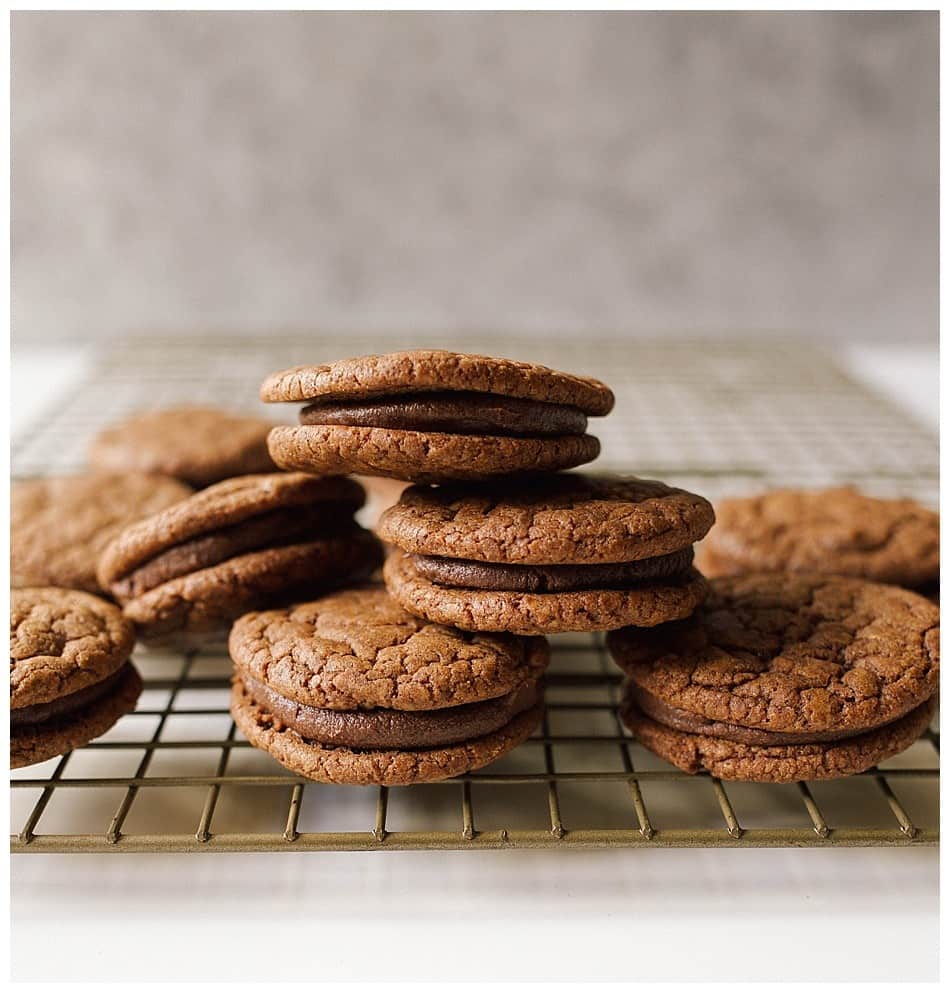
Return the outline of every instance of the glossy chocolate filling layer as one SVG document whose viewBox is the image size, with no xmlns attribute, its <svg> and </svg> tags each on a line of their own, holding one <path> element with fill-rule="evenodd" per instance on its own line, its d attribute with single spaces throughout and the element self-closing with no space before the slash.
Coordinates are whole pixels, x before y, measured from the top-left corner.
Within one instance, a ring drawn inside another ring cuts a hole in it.
<svg viewBox="0 0 950 993">
<path fill-rule="evenodd" d="M 214 566 L 238 555 L 288 544 L 308 541 L 331 535 L 338 535 L 356 527 L 352 517 L 352 506 L 326 503 L 312 507 L 280 509 L 255 516 L 228 527 L 216 530 L 173 546 L 143 564 L 124 577 L 111 584 L 111 593 L 123 602 L 133 599 L 164 583 L 183 575 Z"/>
<path fill-rule="evenodd" d="M 671 554 L 632 562 L 591 565 L 559 565 L 527 566 L 487 563 L 431 556 L 411 555 L 410 559 L 417 572 L 424 578 L 440 586 L 516 592 L 564 592 L 589 589 L 625 589 L 649 581 L 676 577 L 691 566 L 694 550 L 690 547 Z"/>
<path fill-rule="evenodd" d="M 588 419 L 580 409 L 570 406 L 471 392 L 442 392 L 378 398 L 362 401 L 319 401 L 304 407 L 299 416 L 300 424 L 385 428 L 458 434 L 522 437 L 584 435 Z"/>
<path fill-rule="evenodd" d="M 656 722 L 678 731 L 722 739 L 742 744 L 763 746 L 801 745 L 834 742 L 866 733 L 874 728 L 853 729 L 846 731 L 832 731 L 801 734 L 769 731 L 709 720 L 699 715 L 668 705 L 654 696 L 636 687 L 630 687 L 628 691 L 639 709 Z"/>
<path fill-rule="evenodd" d="M 538 683 L 532 683 L 502 697 L 476 703 L 430 711 L 400 711 L 387 709 L 342 711 L 311 707 L 288 699 L 257 680 L 241 673 L 240 678 L 254 701 L 283 724 L 308 740 L 324 745 L 363 749 L 413 749 L 438 747 L 475 739 L 499 730 L 516 716 L 534 705 L 541 696 Z"/>
<path fill-rule="evenodd" d="M 126 673 L 130 664 L 126 663 L 119 670 L 102 680 L 75 692 L 44 703 L 10 710 L 10 728 L 20 728 L 39 725 L 53 720 L 71 715 L 104 696 L 120 681 Z"/>
</svg>

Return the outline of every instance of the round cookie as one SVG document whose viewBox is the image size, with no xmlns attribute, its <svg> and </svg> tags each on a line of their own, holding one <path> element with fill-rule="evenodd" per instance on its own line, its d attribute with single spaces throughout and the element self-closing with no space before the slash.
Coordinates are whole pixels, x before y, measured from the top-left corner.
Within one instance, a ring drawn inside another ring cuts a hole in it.
<svg viewBox="0 0 950 993">
<path fill-rule="evenodd" d="M 707 602 L 688 620 L 647 631 L 628 629 L 610 633 L 607 644 L 613 656 L 636 686 L 666 705 L 718 722 L 767 731 L 799 734 L 831 731 L 859 733 L 897 721 L 936 693 L 939 674 L 939 610 L 926 599 L 908 591 L 861 580 L 817 574 L 754 574 L 712 580 Z"/>
<path fill-rule="evenodd" d="M 11 767 L 15 768 L 40 762 L 85 744 L 110 728 L 119 718 L 133 709 L 142 687 L 140 677 L 128 659 L 135 641 L 132 625 L 115 606 L 85 592 L 53 588 L 23 588 L 11 592 L 10 741 Z"/>
<path fill-rule="evenodd" d="M 541 365 L 513 360 L 439 350 L 416 350 L 343 359 L 329 364 L 296 367 L 271 374 L 262 385 L 259 395 L 264 402 L 295 402 L 315 399 L 359 400 L 364 398 L 447 391 L 476 392 L 572 406 L 592 416 L 604 416 L 613 408 L 614 398 L 609 388 L 597 380 L 556 371 Z"/>
<path fill-rule="evenodd" d="M 88 454 L 91 465 L 103 470 L 160 473 L 183 480 L 196 487 L 203 487 L 234 476 L 270 472 L 275 468 L 267 448 L 267 433 L 273 425 L 265 420 L 207 407 L 187 406 L 137 414 L 100 432 L 92 442 Z"/>
<path fill-rule="evenodd" d="M 356 525 L 351 516 L 363 501 L 363 490 L 349 479 L 320 479 L 302 474 L 276 474 L 239 476 L 209 487 L 176 506 L 128 528 L 107 547 L 99 562 L 99 579 L 123 605 L 126 616 L 133 620 L 143 637 L 154 639 L 220 630 L 246 610 L 268 606 L 369 575 L 382 561 L 378 539 Z"/>
<path fill-rule="evenodd" d="M 410 553 L 487 562 L 515 564 L 596 564 L 634 561 L 676 553 L 701 538 L 714 523 L 713 507 L 702 497 L 651 479 L 566 472 L 513 483 L 504 481 L 477 486 L 410 487 L 403 492 L 398 502 L 383 513 L 376 531 L 382 539 Z"/>
<path fill-rule="evenodd" d="M 326 365 L 297 367 L 270 375 L 261 387 L 261 398 L 267 402 L 307 401 L 297 427 L 277 427 L 268 436 L 271 455 L 280 467 L 329 475 L 353 473 L 422 482 L 489 479 L 496 476 L 562 470 L 593 460 L 601 451 L 597 439 L 585 433 L 588 415 L 604 416 L 613 407 L 613 394 L 604 384 L 592 379 L 561 373 L 536 364 L 435 350 L 421 350 L 347 359 Z"/>
<path fill-rule="evenodd" d="M 318 541 L 281 546 L 248 553 L 167 581 L 124 603 L 124 614 L 134 622 L 141 636 L 153 640 L 181 631 L 225 633 L 227 623 L 244 612 L 258 606 L 309 596 L 326 588 L 366 578 L 378 567 L 381 557 L 378 541 L 371 533 L 356 529 L 347 536 L 322 538 Z"/>
<path fill-rule="evenodd" d="M 200 535 L 230 527 L 270 511 L 292 508 L 305 509 L 317 504 L 336 507 L 352 512 L 361 506 L 364 498 L 362 488 L 350 479 L 321 479 L 301 473 L 274 473 L 259 475 L 247 475 L 224 481 L 191 496 L 187 501 L 127 528 L 109 544 L 100 559 L 98 572 L 100 581 L 107 588 L 121 575 L 130 571 L 166 549 Z"/>
<path fill-rule="evenodd" d="M 251 698 L 238 676 L 232 688 L 231 713 L 238 728 L 253 745 L 267 752 L 288 769 L 306 778 L 321 782 L 349 785 L 399 786 L 444 780 L 488 765 L 527 739 L 541 721 L 544 706 L 540 703 L 518 715 L 500 730 L 468 742 L 438 747 L 406 750 L 388 749 L 360 750 L 338 746 L 325 746 L 302 737 L 295 731 L 277 721 Z"/>
<path fill-rule="evenodd" d="M 566 469 L 592 461 L 600 452 L 599 440 L 589 435 L 568 435 L 542 438 L 522 437 L 480 436 L 379 428 L 330 425 L 302 425 L 297 427 L 276 427 L 269 434 L 269 448 L 274 461 L 283 469 L 308 471 L 330 476 L 354 473 L 421 482 L 439 482 L 446 479 L 482 480 L 496 475 Z"/>
<path fill-rule="evenodd" d="M 692 774 L 705 770 L 720 779 L 756 782 L 782 783 L 839 778 L 860 773 L 911 746 L 928 726 L 936 709 L 935 696 L 894 722 L 860 734 L 829 743 L 759 746 L 679 731 L 650 719 L 628 701 L 622 708 L 621 716 L 635 737 L 651 751 L 683 771 Z"/>
<path fill-rule="evenodd" d="M 397 551 L 388 555 L 383 571 L 386 585 L 394 599 L 407 610 L 436 622 L 471 631 L 503 631 L 521 635 L 573 632 L 602 631 L 629 625 L 648 627 L 688 616 L 705 598 L 706 584 L 702 576 L 691 567 L 680 577 L 625 589 L 593 589 L 554 593 L 523 593 L 504 590 L 456 589 L 437 585 L 423 578 L 406 555 Z"/>
<path fill-rule="evenodd" d="M 432 623 L 404 612 L 382 587 L 368 586 L 327 595 L 317 600 L 277 610 L 246 614 L 235 622 L 229 638 L 229 650 L 238 672 L 268 685 L 283 696 L 304 705 L 335 710 L 384 708 L 408 711 L 427 711 L 469 704 L 506 695 L 527 682 L 539 679 L 548 662 L 547 644 L 542 638 L 520 639 L 508 634 L 470 634 Z"/>
<path fill-rule="evenodd" d="M 732 575 L 750 572 L 803 572 L 814 571 L 858 577 L 917 589 L 932 584 L 939 578 L 939 515 L 909 499 L 887 500 L 867 496 L 850 487 L 818 491 L 778 490 L 747 498 L 724 500 L 716 507 L 717 523 L 700 549 L 701 566 L 708 575 Z"/>
<path fill-rule="evenodd" d="M 78 692 L 111 676 L 127 661 L 134 644 L 134 629 L 119 608 L 93 595 L 78 591 L 53 588 L 24 588 L 11 591 L 10 660 L 10 710 L 38 705 Z"/>
<path fill-rule="evenodd" d="M 99 555 L 112 538 L 130 524 L 183 500 L 191 494 L 191 489 L 175 479 L 141 473 L 94 474 L 17 480 L 11 486 L 11 585 L 16 586 L 56 586 L 98 593 L 104 592 L 96 577 L 96 566 Z"/>
</svg>

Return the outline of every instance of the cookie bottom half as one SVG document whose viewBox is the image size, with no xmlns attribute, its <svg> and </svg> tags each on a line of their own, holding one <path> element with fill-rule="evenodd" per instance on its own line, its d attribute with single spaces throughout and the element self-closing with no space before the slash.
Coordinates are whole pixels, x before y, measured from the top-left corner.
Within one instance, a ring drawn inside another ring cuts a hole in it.
<svg viewBox="0 0 950 993">
<path fill-rule="evenodd" d="M 626 589 L 594 589 L 552 593 L 528 593 L 511 591 L 444 587 L 423 578 L 406 554 L 396 551 L 388 557 L 384 567 L 384 578 L 390 594 L 407 611 L 432 621 L 470 631 L 503 631 L 524 635 L 603 631 L 628 626 L 649 627 L 690 616 L 706 596 L 706 582 L 692 567 L 675 579 L 663 580 Z"/>
<path fill-rule="evenodd" d="M 509 437 L 493 435 L 469 435 L 390 428 L 331 425 L 276 426 L 270 433 L 268 443 L 273 460 L 283 468 L 330 476 L 354 473 L 386 477 L 421 483 L 451 480 L 482 480 L 515 473 L 533 473 L 571 468 L 592 461 L 601 452 L 597 438 L 587 434 L 538 437 Z"/>
<path fill-rule="evenodd" d="M 539 702 L 517 715 L 499 730 L 469 741 L 438 747 L 414 749 L 356 749 L 347 747 L 322 745 L 307 739 L 278 721 L 252 698 L 240 677 L 236 677 L 232 685 L 231 712 L 237 726 L 253 746 L 267 752 L 289 770 L 314 781 L 346 785 L 374 785 L 395 786 L 440 781 L 488 765 L 526 740 L 542 721 L 543 703 Z"/>
<path fill-rule="evenodd" d="M 809 744 L 752 745 L 675 729 L 646 716 L 627 696 L 621 710 L 623 721 L 639 742 L 652 752 L 683 771 L 692 774 L 707 771 L 720 779 L 737 781 L 779 783 L 843 778 L 863 772 L 884 760 L 903 751 L 916 741 L 928 726 L 936 709 L 936 697 L 931 698 L 898 720 L 870 731 L 830 742 L 817 742 Z"/>
<path fill-rule="evenodd" d="M 126 663 L 112 689 L 78 711 L 35 724 L 11 728 L 10 743 L 10 767 L 17 768 L 32 765 L 63 754 L 88 743 L 106 732 L 122 717 L 134 709 L 142 688 L 142 680 L 132 663 Z"/>
</svg>

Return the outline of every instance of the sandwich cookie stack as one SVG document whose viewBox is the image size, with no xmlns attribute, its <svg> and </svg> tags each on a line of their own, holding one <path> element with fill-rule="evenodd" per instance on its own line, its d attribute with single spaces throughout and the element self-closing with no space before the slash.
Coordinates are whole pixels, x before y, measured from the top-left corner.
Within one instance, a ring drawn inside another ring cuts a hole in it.
<svg viewBox="0 0 950 993">
<path fill-rule="evenodd" d="M 134 628 L 116 606 L 86 592 L 48 587 L 14 589 L 11 594 L 10 655 L 10 762 L 12 769 L 33 764 L 64 754 L 100 736 L 134 708 L 142 688 L 141 678 L 129 659 L 134 645 Z"/>
<path fill-rule="evenodd" d="M 235 666 L 231 711 L 237 726 L 252 744 L 266 751 L 292 771 L 317 781 L 354 785 L 403 785 L 441 780 L 484 766 L 520 744 L 540 723 L 542 708 L 540 680 L 548 661 L 547 642 L 541 638 L 525 639 L 503 634 L 473 635 L 427 622 L 404 612 L 379 585 L 345 591 L 283 609 L 245 614 L 232 628 L 228 646 Z"/>
<path fill-rule="evenodd" d="M 381 518 L 377 533 L 397 549 L 387 559 L 383 575 L 392 595 L 406 609 L 429 619 L 469 630 L 540 634 L 608 630 L 628 625 L 647 627 L 690 615 L 707 593 L 704 579 L 692 566 L 692 545 L 708 531 L 713 521 L 712 507 L 703 497 L 645 479 L 565 473 L 472 486 L 411 487 Z"/>
<path fill-rule="evenodd" d="M 264 402 L 304 402 L 297 427 L 275 427 L 269 434 L 269 453 L 280 467 L 323 475 L 354 473 L 393 478 L 416 483 L 487 479 L 504 475 L 564 469 L 592 461 L 600 453 L 599 441 L 586 433 L 587 417 L 607 414 L 613 406 L 613 395 L 602 383 L 529 363 L 435 350 L 422 350 L 346 359 L 326 365 L 297 367 L 273 374 L 262 385 L 260 395 Z"/>
<path fill-rule="evenodd" d="M 352 515 L 363 503 L 363 489 L 349 478 L 319 479 L 298 472 L 240 476 L 215 484 L 124 530 L 105 548 L 98 565 L 98 582 L 122 605 L 125 616 L 135 624 L 140 636 L 151 640 L 200 641 L 226 632 L 231 622 L 247 610 L 277 605 L 364 579 L 378 567 L 382 557 L 378 539 L 357 525 Z"/>
<path fill-rule="evenodd" d="M 772 782 L 836 778 L 859 773 L 910 746 L 929 724 L 936 706 L 939 674 L 939 610 L 923 596 L 896 587 L 823 574 L 772 573 L 713 579 L 707 601 L 690 619 L 650 630 L 628 628 L 608 634 L 608 648 L 627 676 L 621 716 L 634 735 L 650 750 L 689 774 L 706 770 L 721 779 Z"/>
</svg>

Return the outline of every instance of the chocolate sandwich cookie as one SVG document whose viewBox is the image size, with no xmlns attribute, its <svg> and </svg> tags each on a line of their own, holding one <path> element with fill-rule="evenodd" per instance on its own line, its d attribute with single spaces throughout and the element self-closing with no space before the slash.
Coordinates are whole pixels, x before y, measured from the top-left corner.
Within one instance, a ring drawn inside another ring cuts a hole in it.
<svg viewBox="0 0 950 993">
<path fill-rule="evenodd" d="M 911 591 L 857 579 L 816 574 L 761 574 L 711 579 L 709 599 L 691 618 L 647 631 L 629 628 L 608 634 L 608 649 L 627 676 L 621 715 L 643 745 L 690 774 L 705 769 L 722 778 L 777 782 L 838 777 L 857 773 L 906 748 L 926 727 L 935 709 L 939 674 L 939 610 L 927 600 Z"/>
<path fill-rule="evenodd" d="M 703 497 L 655 481 L 626 477 L 567 473 L 470 486 L 410 487 L 379 520 L 378 535 L 398 549 L 388 557 L 383 574 L 391 594 L 405 609 L 436 622 L 471 630 L 534 634 L 606 630 L 632 624 L 645 627 L 688 616 L 705 596 L 705 581 L 692 566 L 692 544 L 706 533 L 714 520 L 711 506 Z"/>
<path fill-rule="evenodd" d="M 143 685 L 129 658 L 134 644 L 133 627 L 117 607 L 87 593 L 50 587 L 16 589 L 11 592 L 10 669 L 10 761 L 12 769 L 38 763 L 76 748 L 103 734 L 123 715 L 133 710 Z"/>
<path fill-rule="evenodd" d="M 107 474 L 89 474 L 14 481 L 11 491 L 11 586 L 56 586 L 98 593 L 103 592 L 95 576 L 98 557 L 112 538 L 131 523 L 165 508 L 189 496 L 192 491 L 188 486 L 168 477 L 133 473 Z"/>
<path fill-rule="evenodd" d="M 544 638 L 524 639 L 505 634 L 475 635 L 427 622 L 404 612 L 380 586 L 367 586 L 282 609 L 244 615 L 232 627 L 228 648 L 236 668 L 230 708 L 236 724 L 252 744 L 264 750 L 294 772 L 319 781 L 355 785 L 403 785 L 444 779 L 484 766 L 515 747 L 539 725 L 543 706 L 540 681 L 549 659 Z"/>
<path fill-rule="evenodd" d="M 347 359 L 326 365 L 297 367 L 270 375 L 261 387 L 261 399 L 267 402 L 305 402 L 298 427 L 274 427 L 269 436 L 270 453 L 279 466 L 326 475 L 356 473 L 419 482 L 436 482 L 455 479 L 477 480 L 517 473 L 563 469 L 589 462 L 599 454 L 599 441 L 586 433 L 587 416 L 603 416 L 613 408 L 614 396 L 603 383 L 525 362 L 434 350 L 421 350 Z"/>
<path fill-rule="evenodd" d="M 848 487 L 819 491 L 778 490 L 751 497 L 725 500 L 717 505 L 717 524 L 700 549 L 700 566 L 708 576 L 731 575 L 760 571 L 793 572 L 813 571 L 858 577 L 935 594 L 939 578 L 939 514 L 909 499 L 889 500 L 873 498 Z"/>
<path fill-rule="evenodd" d="M 187 406 L 137 414 L 100 432 L 93 441 L 88 452 L 90 464 L 102 470 L 159 473 L 177 478 L 199 488 L 239 475 L 271 472 L 276 469 L 267 449 L 267 434 L 274 425 L 264 419 L 246 416 L 212 408 Z"/>
<path fill-rule="evenodd" d="M 180 503 L 123 531 L 105 550 L 99 562 L 98 580 L 120 603 L 143 637 L 157 639 L 175 632 L 222 634 L 231 620 L 250 609 L 272 605 L 358 580 L 370 574 L 383 558 L 377 538 L 357 525 L 352 517 L 363 501 L 362 487 L 345 477 L 325 480 L 302 474 L 279 473 L 242 476 L 213 485 Z"/>
</svg>

